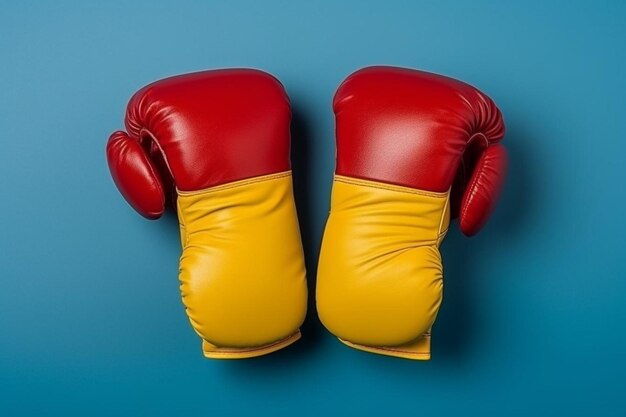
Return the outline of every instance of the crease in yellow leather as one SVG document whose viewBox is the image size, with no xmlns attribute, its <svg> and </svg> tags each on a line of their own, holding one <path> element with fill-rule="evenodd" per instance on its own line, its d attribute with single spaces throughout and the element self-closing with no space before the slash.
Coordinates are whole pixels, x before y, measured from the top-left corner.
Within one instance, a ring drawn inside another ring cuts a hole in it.
<svg viewBox="0 0 626 417">
<path fill-rule="evenodd" d="M 324 326 L 344 343 L 354 348 L 380 354 L 419 360 L 430 360 L 430 332 L 442 300 L 443 284 L 443 268 L 438 248 L 448 228 L 450 219 L 449 206 L 449 192 L 438 193 L 336 175 L 333 184 L 331 208 L 324 235 L 319 263 L 316 298 L 319 316 Z"/>
<path fill-rule="evenodd" d="M 293 197 L 291 171 L 238 181 L 195 192 L 178 191 L 178 213 L 183 251 L 181 256 L 179 276 L 182 298 L 192 327 L 203 340 L 204 356 L 214 358 L 244 358 L 267 354 L 289 345 L 300 338 L 299 328 L 305 318 L 307 295 L 304 260 Z"/>
</svg>

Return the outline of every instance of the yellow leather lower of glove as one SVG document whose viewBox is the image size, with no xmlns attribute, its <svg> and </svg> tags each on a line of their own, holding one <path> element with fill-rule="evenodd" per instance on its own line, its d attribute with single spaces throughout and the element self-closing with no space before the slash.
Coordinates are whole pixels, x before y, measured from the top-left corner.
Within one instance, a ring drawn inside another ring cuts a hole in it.
<svg viewBox="0 0 626 417">
<path fill-rule="evenodd" d="M 267 354 L 289 345 L 300 338 L 299 328 L 306 314 L 307 291 L 303 253 L 293 196 L 291 171 L 248 179 L 194 192 L 178 192 L 178 212 L 183 250 L 180 262 L 180 276 L 182 298 L 191 324 L 203 341 L 204 356 L 212 358 L 245 358 Z"/>
<path fill-rule="evenodd" d="M 317 279 L 317 307 L 320 318 L 327 329 L 349 346 L 370 352 L 411 359 L 430 359 L 430 332 L 442 300 L 443 280 L 442 262 L 438 248 L 449 226 L 449 192 L 439 193 L 417 190 L 410 188 L 335 175 L 331 200 L 331 209 L 323 239 Z"/>
</svg>

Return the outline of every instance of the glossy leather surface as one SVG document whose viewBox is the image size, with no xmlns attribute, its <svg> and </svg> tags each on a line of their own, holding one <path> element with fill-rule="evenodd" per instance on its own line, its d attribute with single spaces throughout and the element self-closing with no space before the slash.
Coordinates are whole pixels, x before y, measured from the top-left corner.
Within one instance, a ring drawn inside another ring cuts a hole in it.
<svg viewBox="0 0 626 417">
<path fill-rule="evenodd" d="M 300 336 L 299 328 L 306 312 L 307 292 L 303 254 L 293 196 L 290 166 L 290 106 L 284 88 L 273 76 L 257 70 L 236 69 L 208 71 L 169 78 L 151 84 L 137 92 L 129 102 L 126 114 L 127 133 L 119 131 L 112 134 L 107 146 L 107 156 L 112 176 L 124 197 L 141 214 L 149 218 L 157 218 L 162 214 L 173 185 L 177 191 L 177 206 L 183 251 L 180 261 L 181 293 L 191 324 L 201 338 L 204 355 L 211 358 L 245 358 L 269 353 L 295 342 Z"/>
</svg>

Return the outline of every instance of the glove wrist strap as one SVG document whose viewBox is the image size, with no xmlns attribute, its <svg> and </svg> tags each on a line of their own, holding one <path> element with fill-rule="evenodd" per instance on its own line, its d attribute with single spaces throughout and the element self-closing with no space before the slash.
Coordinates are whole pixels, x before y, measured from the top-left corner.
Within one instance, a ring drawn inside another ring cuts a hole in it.
<svg viewBox="0 0 626 417">
<path fill-rule="evenodd" d="M 301 338 L 301 334 L 299 330 L 290 336 L 277 342 L 265 346 L 245 348 L 234 348 L 218 347 L 204 340 L 203 339 L 202 346 L 204 356 L 208 358 L 227 359 L 240 359 L 260 356 L 274 352 L 286 347 L 292 344 Z"/>
<path fill-rule="evenodd" d="M 342 339 L 338 339 L 346 345 L 356 349 L 372 353 L 414 360 L 429 360 L 431 357 L 430 349 L 431 339 L 431 335 L 429 331 L 417 339 L 407 344 L 396 346 L 380 346 L 382 347 L 367 346 L 354 343 Z"/>
</svg>

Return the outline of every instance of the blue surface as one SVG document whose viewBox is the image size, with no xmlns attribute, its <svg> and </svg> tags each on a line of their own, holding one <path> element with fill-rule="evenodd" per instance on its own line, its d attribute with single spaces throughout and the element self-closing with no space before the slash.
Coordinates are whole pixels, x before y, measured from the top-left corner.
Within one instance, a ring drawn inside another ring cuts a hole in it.
<svg viewBox="0 0 626 417">
<path fill-rule="evenodd" d="M 625 415 L 626 338 L 624 181 L 626 145 L 624 126 L 626 11 L 625 2 L 439 2 L 330 2 L 304 5 L 286 1 L 212 4 L 208 2 L 56 2 L 2 2 L 0 13 L 0 415 L 259 415 L 383 415 L 384 411 L 419 416 L 500 415 Z M 446 289 L 443 308 L 434 330 L 433 361 L 413 362 L 362 353 L 343 346 L 321 328 L 311 304 L 302 341 L 285 351 L 254 360 L 231 362 L 203 360 L 199 341 L 184 316 L 177 283 L 178 235 L 174 216 L 150 223 L 132 212 L 116 191 L 105 164 L 104 145 L 110 131 L 122 127 L 123 110 L 130 95 L 144 84 L 169 75 L 216 67 L 247 66 L 269 70 L 284 82 L 294 105 L 293 138 L 297 193 L 311 286 L 328 204 L 334 153 L 331 95 L 342 79 L 358 67 L 380 63 L 413 67 L 451 75 L 476 85 L 494 98 L 506 116 L 511 163 L 507 189 L 494 217 L 480 236 L 466 240 L 455 227 L 443 245 Z"/>
</svg>

